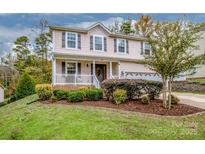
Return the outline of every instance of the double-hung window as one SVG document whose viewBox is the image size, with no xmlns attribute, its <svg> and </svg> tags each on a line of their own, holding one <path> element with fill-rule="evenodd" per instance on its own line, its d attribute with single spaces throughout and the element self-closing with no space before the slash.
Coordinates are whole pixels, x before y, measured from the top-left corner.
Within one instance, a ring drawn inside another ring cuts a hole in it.
<svg viewBox="0 0 205 154">
<path fill-rule="evenodd" d="M 72 62 L 74 63 L 70 62 L 67 62 L 66 65 L 66 73 L 69 74 L 76 74 L 77 71 L 76 68 L 77 70 L 76 63 Z"/>
<path fill-rule="evenodd" d="M 147 55 L 151 55 L 151 45 L 149 43 L 145 42 L 144 45 L 144 54 Z"/>
<path fill-rule="evenodd" d="M 124 39 L 117 39 L 117 52 L 120 53 L 126 53 L 126 40 Z"/>
<path fill-rule="evenodd" d="M 99 36 L 94 36 L 94 50 L 99 51 L 104 51 L 103 47 L 104 49 L 104 39 L 103 38 L 105 37 Z"/>
<path fill-rule="evenodd" d="M 67 48 L 77 48 L 77 33 L 67 32 Z"/>
</svg>

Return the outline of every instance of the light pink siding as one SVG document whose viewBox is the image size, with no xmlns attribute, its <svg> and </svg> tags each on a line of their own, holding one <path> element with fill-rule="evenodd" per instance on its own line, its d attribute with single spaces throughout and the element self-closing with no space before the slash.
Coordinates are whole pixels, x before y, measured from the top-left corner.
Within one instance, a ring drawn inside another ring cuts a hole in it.
<svg viewBox="0 0 205 154">
<path fill-rule="evenodd" d="M 68 49 L 62 48 L 62 32 L 60 31 L 54 31 L 54 52 L 61 53 L 71 53 L 75 55 L 82 55 L 100 56 L 111 57 L 120 58 L 137 59 L 143 59 L 143 56 L 139 53 L 141 53 L 141 45 L 139 41 L 137 41 L 129 40 L 129 54 L 123 54 L 115 53 L 114 50 L 114 38 L 108 36 L 108 34 L 102 27 L 98 26 L 89 31 L 88 34 L 81 34 L 81 50 L 77 49 Z M 101 35 L 105 37 L 107 37 L 107 52 L 91 51 L 90 50 L 90 35 Z"/>
<path fill-rule="evenodd" d="M 121 71 L 130 72 L 154 72 L 148 69 L 148 68 L 141 64 L 133 63 L 135 62 L 121 62 L 120 65 Z"/>
</svg>

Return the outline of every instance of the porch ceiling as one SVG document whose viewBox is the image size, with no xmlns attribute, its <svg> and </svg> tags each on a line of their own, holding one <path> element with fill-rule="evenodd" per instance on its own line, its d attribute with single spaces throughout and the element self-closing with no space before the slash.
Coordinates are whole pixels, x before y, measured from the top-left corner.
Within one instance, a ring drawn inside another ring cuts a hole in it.
<svg viewBox="0 0 205 154">
<path fill-rule="evenodd" d="M 139 64 L 141 60 L 128 58 L 118 58 L 105 56 L 97 55 L 99 56 L 93 55 L 80 55 L 76 54 L 64 53 L 55 53 L 57 52 L 53 53 L 54 57 L 57 59 L 70 59 L 83 60 L 87 60 L 91 61 L 95 60 L 100 61 L 122 61 L 135 62 L 139 62 Z"/>
</svg>

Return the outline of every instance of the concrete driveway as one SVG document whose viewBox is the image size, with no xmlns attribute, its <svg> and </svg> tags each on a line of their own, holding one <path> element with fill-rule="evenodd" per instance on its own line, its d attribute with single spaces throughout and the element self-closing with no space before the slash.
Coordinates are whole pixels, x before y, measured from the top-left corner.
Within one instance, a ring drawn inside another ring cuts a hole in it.
<svg viewBox="0 0 205 154">
<path fill-rule="evenodd" d="M 172 93 L 180 99 L 180 103 L 189 105 L 197 107 L 204 109 L 205 109 L 205 95 L 199 94 L 183 93 Z"/>
</svg>

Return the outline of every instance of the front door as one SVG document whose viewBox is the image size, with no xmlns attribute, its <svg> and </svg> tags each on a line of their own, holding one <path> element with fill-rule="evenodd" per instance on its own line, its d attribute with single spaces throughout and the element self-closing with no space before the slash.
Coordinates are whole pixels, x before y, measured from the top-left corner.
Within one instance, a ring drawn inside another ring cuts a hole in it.
<svg viewBox="0 0 205 154">
<path fill-rule="evenodd" d="M 104 80 L 106 79 L 106 65 L 104 64 L 96 64 L 96 68 L 95 66 L 96 70 L 95 73 L 96 71 L 96 76 L 98 80 L 100 83 Z"/>
</svg>

